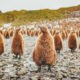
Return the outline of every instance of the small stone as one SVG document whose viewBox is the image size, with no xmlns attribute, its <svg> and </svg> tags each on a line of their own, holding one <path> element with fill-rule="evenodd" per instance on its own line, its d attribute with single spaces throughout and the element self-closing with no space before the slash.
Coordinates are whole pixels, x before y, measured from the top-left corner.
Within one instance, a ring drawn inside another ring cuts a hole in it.
<svg viewBox="0 0 80 80">
<path fill-rule="evenodd" d="M 57 76 L 55 77 L 58 79 L 62 79 L 63 77 L 61 73 L 62 72 L 58 72 Z"/>
<path fill-rule="evenodd" d="M 3 76 L 3 74 L 4 73 L 0 72 L 0 76 Z"/>
<path fill-rule="evenodd" d="M 37 80 L 37 78 L 35 77 L 31 77 L 30 80 Z"/>
<path fill-rule="evenodd" d="M 22 68 L 19 72 L 18 70 L 18 75 L 23 75 L 27 73 L 27 72 L 26 68 Z"/>
<path fill-rule="evenodd" d="M 4 75 L 2 78 L 2 80 L 10 80 Z"/>
<path fill-rule="evenodd" d="M 4 66 L 3 65 L 2 61 L 1 63 L 0 61 L 0 67 Z"/>
<path fill-rule="evenodd" d="M 64 78 L 67 77 L 67 73 L 62 73 L 62 74 Z"/>
</svg>

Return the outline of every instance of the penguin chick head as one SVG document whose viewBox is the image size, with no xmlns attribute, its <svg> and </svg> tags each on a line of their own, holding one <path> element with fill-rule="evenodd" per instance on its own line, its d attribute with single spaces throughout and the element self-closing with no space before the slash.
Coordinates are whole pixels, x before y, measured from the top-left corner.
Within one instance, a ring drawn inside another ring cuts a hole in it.
<svg viewBox="0 0 80 80">
<path fill-rule="evenodd" d="M 48 28 L 44 26 L 40 27 L 41 32 L 43 33 L 47 33 L 48 32 Z"/>
<path fill-rule="evenodd" d="M 17 28 L 16 31 L 17 34 L 20 30 L 20 28 Z"/>
</svg>

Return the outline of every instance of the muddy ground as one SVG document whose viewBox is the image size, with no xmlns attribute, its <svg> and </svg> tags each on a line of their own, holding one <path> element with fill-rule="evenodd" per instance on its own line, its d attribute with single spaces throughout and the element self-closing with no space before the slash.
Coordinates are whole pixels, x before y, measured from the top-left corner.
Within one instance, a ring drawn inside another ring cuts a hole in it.
<svg viewBox="0 0 80 80">
<path fill-rule="evenodd" d="M 24 56 L 23 54 L 22 59 L 15 59 L 14 55 L 11 52 L 11 46 L 12 38 L 8 39 L 5 39 L 4 37 L 5 47 L 5 51 L 0 57 L 0 80 L 80 80 L 80 50 L 78 49 L 73 53 L 71 53 L 67 46 L 67 40 L 64 41 L 64 47 L 60 54 L 57 53 L 57 58 L 56 65 L 52 67 L 52 72 L 53 73 L 49 72 L 48 73 L 47 66 L 43 67 L 45 66 L 42 66 L 42 69 L 40 73 L 36 73 L 35 71 L 37 70 L 37 67 L 35 63 L 33 62 L 32 57 L 32 52 L 34 48 L 37 38 L 38 37 L 29 37 L 25 35 L 23 36 L 25 43 L 25 47 Z"/>
</svg>

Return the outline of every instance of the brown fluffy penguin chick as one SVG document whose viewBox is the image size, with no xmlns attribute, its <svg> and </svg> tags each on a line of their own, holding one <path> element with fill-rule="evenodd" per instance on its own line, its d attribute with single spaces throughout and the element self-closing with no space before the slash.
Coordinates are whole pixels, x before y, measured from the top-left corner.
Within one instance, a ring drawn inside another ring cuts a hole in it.
<svg viewBox="0 0 80 80">
<path fill-rule="evenodd" d="M 3 34 L 3 30 L 0 30 L 0 33 Z"/>
<path fill-rule="evenodd" d="M 25 30 L 23 28 L 21 31 L 22 35 L 25 34 Z"/>
<path fill-rule="evenodd" d="M 35 30 L 35 36 L 38 36 L 39 35 L 39 31 L 37 30 Z"/>
<path fill-rule="evenodd" d="M 71 50 L 72 53 L 77 47 L 78 49 L 78 40 L 77 36 L 75 32 L 71 32 L 69 36 L 68 42 L 68 46 Z"/>
<path fill-rule="evenodd" d="M 4 31 L 4 36 L 6 39 L 10 38 L 10 32 L 7 30 Z"/>
<path fill-rule="evenodd" d="M 62 40 L 62 38 L 59 32 L 57 32 L 54 36 L 54 38 L 55 48 L 58 53 L 60 53 L 60 51 L 63 47 Z"/>
<path fill-rule="evenodd" d="M 51 28 L 50 32 L 52 35 L 53 36 L 56 32 L 56 30 L 52 29 Z"/>
<path fill-rule="evenodd" d="M 14 33 L 14 31 L 12 30 L 10 30 L 10 36 L 12 37 Z"/>
<path fill-rule="evenodd" d="M 13 54 L 14 53 L 16 56 L 17 59 L 18 55 L 20 59 L 22 55 L 23 55 L 24 51 L 24 42 L 21 32 L 20 34 L 20 29 L 16 29 L 16 31 L 14 35 L 11 48 Z"/>
<path fill-rule="evenodd" d="M 32 38 L 35 34 L 34 30 L 31 30 L 31 36 Z"/>
<path fill-rule="evenodd" d="M 30 36 L 31 36 L 31 30 L 28 29 L 27 31 L 27 35 Z"/>
<path fill-rule="evenodd" d="M 66 30 L 65 32 L 66 36 L 66 40 L 68 38 L 68 34 Z"/>
<path fill-rule="evenodd" d="M 65 40 L 66 39 L 66 35 L 65 31 L 62 31 L 62 39 Z"/>
<path fill-rule="evenodd" d="M 52 36 L 48 30 L 47 27 L 42 27 L 40 28 L 42 33 L 40 34 L 34 49 L 33 54 L 33 60 L 38 66 L 38 68 L 37 72 L 40 72 L 41 68 L 41 65 L 48 65 L 48 70 L 51 71 L 51 66 L 55 64 L 56 60 L 56 53 L 54 43 L 53 37 Z"/>
<path fill-rule="evenodd" d="M 4 43 L 3 38 L 1 32 L 0 34 L 0 56 L 4 51 Z"/>
</svg>

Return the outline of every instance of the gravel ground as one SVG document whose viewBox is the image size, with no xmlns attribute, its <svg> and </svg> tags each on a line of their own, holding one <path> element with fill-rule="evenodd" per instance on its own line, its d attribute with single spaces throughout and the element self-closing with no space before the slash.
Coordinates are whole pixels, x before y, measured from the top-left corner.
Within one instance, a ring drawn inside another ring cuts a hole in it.
<svg viewBox="0 0 80 80">
<path fill-rule="evenodd" d="M 42 65 L 42 69 L 40 73 L 36 73 L 35 70 L 37 70 L 37 66 L 35 64 L 32 59 L 32 52 L 36 42 L 37 38 L 38 37 L 29 37 L 25 35 L 24 34 L 25 47 L 24 56 L 23 54 L 22 59 L 15 59 L 13 54 L 11 52 L 11 46 L 12 38 L 8 39 L 4 39 L 5 45 L 5 51 L 0 57 L 0 80 L 80 80 L 80 50 L 78 49 L 73 53 L 71 53 L 67 46 L 67 40 L 64 41 L 63 44 L 64 42 L 64 47 L 60 54 L 57 53 L 57 58 L 56 65 L 52 67 L 52 73 L 47 71 L 47 66 L 43 67 Z"/>
</svg>

